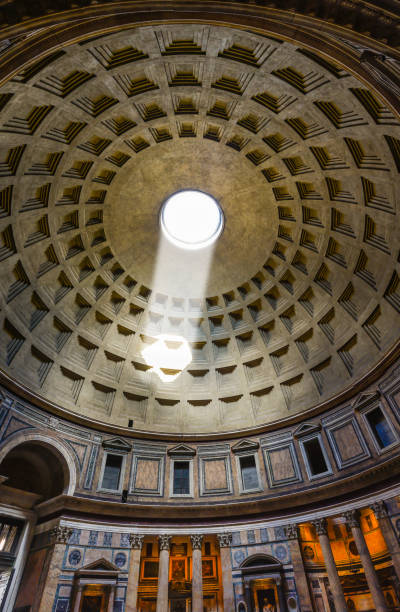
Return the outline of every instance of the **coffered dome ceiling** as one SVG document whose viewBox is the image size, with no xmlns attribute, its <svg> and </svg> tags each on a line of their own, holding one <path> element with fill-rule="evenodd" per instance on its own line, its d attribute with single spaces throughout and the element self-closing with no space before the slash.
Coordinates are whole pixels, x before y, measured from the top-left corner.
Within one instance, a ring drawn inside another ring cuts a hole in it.
<svg viewBox="0 0 400 612">
<path fill-rule="evenodd" d="M 399 219 L 400 123 L 377 95 L 337 65 L 287 42 L 224 27 L 173 25 L 130 29 L 63 48 L 30 65 L 0 89 L 0 213 L 1 367 L 7 374 L 42 397 L 84 417 L 127 427 L 130 418 L 136 430 L 194 433 L 240 430 L 287 418 L 334 397 L 374 368 L 398 340 L 400 303 L 398 267 Z M 159 208 L 168 196 L 181 189 L 199 189 L 214 195 L 223 209 L 226 226 L 215 248 L 183 254 L 160 239 Z M 180 336 L 189 343 L 193 360 L 175 380 L 163 383 L 145 362 L 142 351 L 164 333 Z"/>
</svg>

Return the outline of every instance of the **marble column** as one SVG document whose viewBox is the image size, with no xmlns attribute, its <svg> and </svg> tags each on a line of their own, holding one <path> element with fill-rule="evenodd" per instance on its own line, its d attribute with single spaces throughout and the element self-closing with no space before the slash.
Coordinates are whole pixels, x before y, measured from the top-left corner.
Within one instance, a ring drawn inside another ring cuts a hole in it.
<svg viewBox="0 0 400 612">
<path fill-rule="evenodd" d="M 400 546 L 385 505 L 383 501 L 374 502 L 371 507 L 378 521 L 380 529 L 384 538 L 387 547 L 392 559 L 393 567 L 396 573 L 398 579 L 400 582 Z"/>
<path fill-rule="evenodd" d="M 113 612 L 114 608 L 115 594 L 116 587 L 115 585 L 111 585 L 109 588 L 109 596 L 108 601 L 107 612 Z"/>
<path fill-rule="evenodd" d="M 232 538 L 232 533 L 222 533 L 217 535 L 220 548 L 220 555 L 222 579 L 223 593 L 224 612 L 231 612 L 235 610 L 232 574 L 231 554 L 230 549 Z"/>
<path fill-rule="evenodd" d="M 139 534 L 130 534 L 129 538 L 130 546 L 131 546 L 129 567 L 127 589 L 127 593 L 125 607 L 125 612 L 137 612 L 138 584 L 139 584 L 140 564 L 141 553 L 144 535 Z"/>
<path fill-rule="evenodd" d="M 359 512 L 356 510 L 352 510 L 344 513 L 344 516 L 351 529 L 364 571 L 371 595 L 375 605 L 376 612 L 387 612 L 388 610 L 372 560 L 359 521 Z"/>
<path fill-rule="evenodd" d="M 160 553 L 159 558 L 159 567 L 158 582 L 157 599 L 156 612 L 168 612 L 168 595 L 169 573 L 169 564 L 170 544 L 172 537 L 171 535 L 162 534 L 158 536 Z"/>
<path fill-rule="evenodd" d="M 74 603 L 73 612 L 79 612 L 81 603 L 84 586 L 82 585 L 78 585 L 77 588 Z"/>
<path fill-rule="evenodd" d="M 197 534 L 189 536 L 191 537 L 192 551 L 192 612 L 203 612 L 203 591 L 202 568 L 202 547 L 203 535 Z"/>
<path fill-rule="evenodd" d="M 66 546 L 72 534 L 73 529 L 63 526 L 59 526 L 51 529 L 50 534 L 51 549 L 49 553 L 48 561 L 46 562 L 47 568 L 47 575 L 44 583 L 43 590 L 39 607 L 37 612 L 47 612 L 53 609 L 53 605 L 56 593 L 59 577 L 61 571 L 63 558 Z"/>
<path fill-rule="evenodd" d="M 312 521 L 318 535 L 326 567 L 330 587 L 334 601 L 336 612 L 347 612 L 347 606 L 339 576 L 334 559 L 327 531 L 327 524 L 326 519 L 323 518 Z"/>
<path fill-rule="evenodd" d="M 313 609 L 308 580 L 305 569 L 299 541 L 299 531 L 298 526 L 294 524 L 289 524 L 285 528 L 286 537 L 288 541 L 296 585 L 297 592 L 302 612 L 313 612 Z"/>
</svg>

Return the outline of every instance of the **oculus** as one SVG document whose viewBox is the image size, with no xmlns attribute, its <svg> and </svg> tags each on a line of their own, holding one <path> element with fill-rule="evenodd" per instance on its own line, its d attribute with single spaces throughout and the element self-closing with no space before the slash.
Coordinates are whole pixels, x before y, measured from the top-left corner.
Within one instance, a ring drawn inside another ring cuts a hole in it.
<svg viewBox="0 0 400 612">
<path fill-rule="evenodd" d="M 164 203 L 161 209 L 160 222 L 164 234 L 169 241 L 179 248 L 192 250 L 201 249 L 209 246 L 217 240 L 223 230 L 224 222 L 223 212 L 217 201 L 210 195 L 198 190 L 182 190 L 171 195 Z"/>
</svg>

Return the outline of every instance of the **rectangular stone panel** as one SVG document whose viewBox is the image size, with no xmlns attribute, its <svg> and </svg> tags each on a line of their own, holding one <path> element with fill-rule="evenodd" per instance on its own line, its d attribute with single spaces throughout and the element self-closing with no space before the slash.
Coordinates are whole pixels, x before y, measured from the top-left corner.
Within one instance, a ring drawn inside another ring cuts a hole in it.
<svg viewBox="0 0 400 612">
<path fill-rule="evenodd" d="M 370 456 L 369 450 L 357 421 L 354 416 L 353 412 L 347 409 L 338 414 L 323 420 L 325 431 L 339 469 L 342 469 L 349 466 L 364 460 Z"/>
<path fill-rule="evenodd" d="M 215 460 L 209 460 L 205 461 L 204 472 L 205 470 L 205 490 L 215 490 L 220 489 L 225 490 L 227 487 L 227 479 L 225 459 L 217 459 Z"/>
<path fill-rule="evenodd" d="M 200 495 L 224 495 L 232 493 L 232 476 L 229 455 L 224 453 L 209 455 L 205 452 L 205 456 L 199 456 L 199 481 Z M 204 446 L 203 451 L 207 450 Z"/>
<path fill-rule="evenodd" d="M 270 487 L 276 487 L 283 486 L 290 483 L 300 482 L 302 478 L 300 469 L 293 440 L 290 434 L 285 434 L 278 436 L 267 436 L 261 440 L 263 449 L 264 460 L 267 474 L 268 482 Z"/>
<path fill-rule="evenodd" d="M 136 477 L 135 482 L 135 488 L 147 490 L 157 490 L 158 485 L 159 473 L 159 460 L 153 460 L 149 459 L 139 458 L 137 461 Z"/>
<path fill-rule="evenodd" d="M 134 494 L 154 496 L 158 497 L 163 495 L 165 460 L 165 452 L 154 445 L 154 448 L 146 448 L 143 453 L 138 447 L 133 456 L 130 493 Z"/>
<path fill-rule="evenodd" d="M 334 434 L 336 441 L 337 447 L 343 461 L 347 461 L 352 458 L 356 457 L 363 452 L 363 450 L 357 436 L 352 423 L 347 423 L 342 427 L 337 429 Z"/>
</svg>

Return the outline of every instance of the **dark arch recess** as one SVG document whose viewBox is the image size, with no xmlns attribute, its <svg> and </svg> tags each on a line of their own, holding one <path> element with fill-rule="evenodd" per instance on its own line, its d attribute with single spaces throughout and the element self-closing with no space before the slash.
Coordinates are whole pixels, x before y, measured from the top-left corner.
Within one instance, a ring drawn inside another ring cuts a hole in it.
<svg viewBox="0 0 400 612">
<path fill-rule="evenodd" d="M 272 565 L 273 566 L 281 566 L 281 562 L 273 556 L 265 554 L 254 554 L 247 558 L 241 563 L 240 568 L 248 568 L 252 567 Z"/>
<path fill-rule="evenodd" d="M 12 449 L 3 460 L 0 465 L 0 474 L 7 477 L 6 485 L 10 487 L 40 495 L 39 503 L 55 497 L 66 492 L 69 482 L 69 471 L 65 460 L 56 448 L 40 441 L 28 441 L 20 444 Z"/>
</svg>

